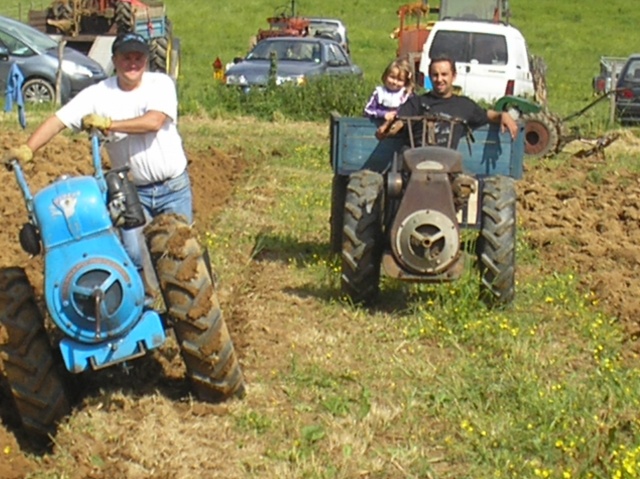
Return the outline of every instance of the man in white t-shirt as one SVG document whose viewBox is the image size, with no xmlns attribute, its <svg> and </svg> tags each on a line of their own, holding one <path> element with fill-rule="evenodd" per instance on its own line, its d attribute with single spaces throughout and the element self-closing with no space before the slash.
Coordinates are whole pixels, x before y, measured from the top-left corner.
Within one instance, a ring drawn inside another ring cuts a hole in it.
<svg viewBox="0 0 640 479">
<path fill-rule="evenodd" d="M 112 46 L 112 58 L 116 75 L 85 89 L 40 125 L 23 145 L 13 148 L 5 155 L 5 159 L 15 158 L 22 162 L 32 161 L 33 153 L 45 145 L 56 135 L 66 128 L 88 130 L 95 128 L 107 135 L 106 147 L 113 169 L 127 165 L 148 218 L 163 213 L 175 213 L 183 215 L 190 224 L 193 220 L 191 187 L 187 169 L 187 160 L 177 128 L 177 96 L 174 81 L 166 74 L 146 71 L 149 52 L 149 46 L 143 37 L 134 32 L 118 35 Z M 135 263 L 141 267 L 143 262 L 141 256 L 141 229 L 123 231 L 123 239 L 126 248 Z"/>
</svg>

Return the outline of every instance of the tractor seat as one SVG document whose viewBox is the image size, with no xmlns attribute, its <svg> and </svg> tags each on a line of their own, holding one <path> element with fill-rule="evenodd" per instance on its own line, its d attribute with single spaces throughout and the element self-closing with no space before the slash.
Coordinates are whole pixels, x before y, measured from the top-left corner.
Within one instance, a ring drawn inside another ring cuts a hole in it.
<svg viewBox="0 0 640 479">
<path fill-rule="evenodd" d="M 403 163 L 405 168 L 412 172 L 416 170 L 425 171 L 430 171 L 446 173 L 458 173 L 462 172 L 462 155 L 457 151 L 442 147 L 432 146 L 408 149 L 403 152 Z"/>
</svg>

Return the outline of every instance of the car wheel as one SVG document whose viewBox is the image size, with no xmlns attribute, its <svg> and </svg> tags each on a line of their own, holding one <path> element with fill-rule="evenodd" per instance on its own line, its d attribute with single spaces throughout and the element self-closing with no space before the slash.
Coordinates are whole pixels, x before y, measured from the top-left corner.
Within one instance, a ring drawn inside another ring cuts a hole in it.
<svg viewBox="0 0 640 479">
<path fill-rule="evenodd" d="M 25 102 L 36 103 L 42 103 L 51 102 L 54 100 L 55 92 L 54 86 L 44 79 L 38 78 L 33 78 L 26 81 L 22 87 L 22 91 Z"/>
</svg>

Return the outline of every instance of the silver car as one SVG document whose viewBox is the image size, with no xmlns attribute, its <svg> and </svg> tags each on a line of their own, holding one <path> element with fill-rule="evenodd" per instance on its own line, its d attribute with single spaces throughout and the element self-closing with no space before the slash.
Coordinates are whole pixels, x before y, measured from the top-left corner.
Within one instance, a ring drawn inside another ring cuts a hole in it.
<svg viewBox="0 0 640 479">
<path fill-rule="evenodd" d="M 263 87 L 267 85 L 269 80 L 269 73 L 272 60 L 277 64 L 275 79 L 276 84 L 288 83 L 301 84 L 313 77 L 324 75 L 341 75 L 362 76 L 362 69 L 353 63 L 343 48 L 335 41 L 323 38 L 303 37 L 275 37 L 261 40 L 244 59 L 240 59 L 226 71 L 226 85 L 240 86 L 246 90 L 252 87 Z"/>
<path fill-rule="evenodd" d="M 0 90 L 5 91 L 9 72 L 13 63 L 18 65 L 24 77 L 22 89 L 25 102 L 51 102 L 55 97 L 56 76 L 59 64 L 58 57 L 58 43 L 45 34 L 34 28 L 15 20 L 0 16 Z M 107 77 L 103 69 L 98 63 L 81 53 L 70 48 L 64 48 L 61 68 L 62 72 L 61 85 L 61 102 L 66 102 L 84 88 L 100 81 Z"/>
</svg>

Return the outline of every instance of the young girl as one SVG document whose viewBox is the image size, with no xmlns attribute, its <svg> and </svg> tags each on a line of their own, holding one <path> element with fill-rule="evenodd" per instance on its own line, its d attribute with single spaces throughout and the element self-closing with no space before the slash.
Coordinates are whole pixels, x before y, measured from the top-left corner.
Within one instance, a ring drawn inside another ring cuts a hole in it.
<svg viewBox="0 0 640 479">
<path fill-rule="evenodd" d="M 381 77 L 383 85 L 376 87 L 373 93 L 364 109 L 365 116 L 383 119 L 387 121 L 393 120 L 400 105 L 406 101 L 413 92 L 413 81 L 411 69 L 408 60 L 404 59 L 396 59 L 386 68 Z"/>
</svg>

